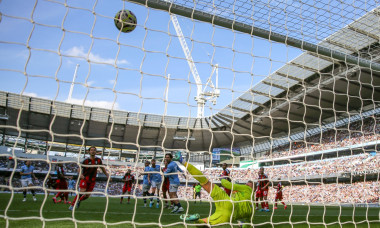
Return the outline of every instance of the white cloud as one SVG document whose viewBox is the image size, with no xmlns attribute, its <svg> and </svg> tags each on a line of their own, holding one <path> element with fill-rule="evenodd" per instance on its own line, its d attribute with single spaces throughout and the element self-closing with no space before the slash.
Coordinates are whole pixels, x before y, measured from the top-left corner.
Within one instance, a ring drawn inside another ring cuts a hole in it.
<svg viewBox="0 0 380 228">
<path fill-rule="evenodd" d="M 24 92 L 23 95 L 33 97 L 37 97 L 37 94 L 35 93 Z"/>
<path fill-rule="evenodd" d="M 36 97 L 44 99 L 51 99 L 51 98 L 43 96 L 39 96 L 35 93 L 31 92 L 23 92 L 22 95 L 32 97 Z"/>
<path fill-rule="evenodd" d="M 96 82 L 94 81 L 87 81 L 87 85 L 90 86 L 91 86 Z"/>
<path fill-rule="evenodd" d="M 115 82 L 115 80 L 110 80 L 108 81 L 112 86 Z"/>
<path fill-rule="evenodd" d="M 88 53 L 84 51 L 84 47 L 80 46 L 80 47 L 75 46 L 64 52 L 66 55 L 87 58 L 87 54 L 89 60 L 93 62 L 105 63 L 109 64 L 113 64 L 115 63 L 115 59 L 109 58 L 104 58 L 96 54 L 92 53 L 92 52 L 88 55 Z M 130 63 L 126 60 L 124 59 L 120 59 L 116 62 L 119 65 L 124 64 L 128 64 Z"/>
<path fill-rule="evenodd" d="M 107 101 L 103 101 L 97 100 L 98 101 L 89 100 L 85 100 L 85 101 L 84 105 L 86 106 L 102 108 L 107 109 L 111 109 L 113 104 L 114 104 L 114 109 L 116 110 L 120 110 L 120 107 L 118 103 L 116 101 L 115 103 Z M 64 101 L 66 102 L 79 105 L 83 105 L 83 99 L 79 99 L 71 98 L 70 102 L 69 100 Z"/>
</svg>

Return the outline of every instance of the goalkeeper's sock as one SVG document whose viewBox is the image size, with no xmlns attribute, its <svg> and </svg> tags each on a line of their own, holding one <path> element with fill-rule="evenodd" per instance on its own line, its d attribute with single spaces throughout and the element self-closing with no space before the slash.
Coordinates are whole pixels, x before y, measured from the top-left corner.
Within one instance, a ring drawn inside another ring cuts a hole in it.
<svg viewBox="0 0 380 228">
<path fill-rule="evenodd" d="M 200 219 L 196 221 L 196 223 L 201 224 L 206 224 L 207 222 L 207 218 L 203 218 L 205 219 Z"/>
<path fill-rule="evenodd" d="M 199 181 L 200 185 L 205 185 L 208 181 L 208 179 L 204 176 L 202 172 L 195 167 L 189 163 L 185 162 L 183 165 L 187 168 L 188 172 L 198 181 Z"/>
</svg>

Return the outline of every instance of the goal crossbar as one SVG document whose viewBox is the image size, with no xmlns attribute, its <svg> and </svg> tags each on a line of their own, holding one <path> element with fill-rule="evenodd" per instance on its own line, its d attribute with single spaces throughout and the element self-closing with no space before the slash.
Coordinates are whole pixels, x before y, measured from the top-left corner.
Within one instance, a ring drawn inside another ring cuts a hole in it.
<svg viewBox="0 0 380 228">
<path fill-rule="evenodd" d="M 186 17 L 205 22 L 244 33 L 258 37 L 281 43 L 323 56 L 353 64 L 380 72 L 380 64 L 376 63 L 372 61 L 334 50 L 318 45 L 295 38 L 287 36 L 267 30 L 257 27 L 215 15 L 191 8 L 176 4 L 163 0 L 124 0 L 143 5 L 152 8 L 167 11 L 171 13 Z"/>
</svg>

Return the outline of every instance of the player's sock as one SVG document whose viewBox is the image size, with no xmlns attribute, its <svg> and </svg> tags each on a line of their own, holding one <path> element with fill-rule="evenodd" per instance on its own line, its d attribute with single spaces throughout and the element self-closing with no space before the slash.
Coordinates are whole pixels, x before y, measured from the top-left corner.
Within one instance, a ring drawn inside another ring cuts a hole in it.
<svg viewBox="0 0 380 228">
<path fill-rule="evenodd" d="M 207 223 L 207 218 L 203 218 L 205 219 L 200 219 L 195 222 L 199 224 L 203 224 Z"/>
<path fill-rule="evenodd" d="M 78 196 L 77 194 L 74 199 L 75 200 L 73 200 L 71 205 L 74 206 L 77 200 Z"/>
<path fill-rule="evenodd" d="M 265 209 L 265 203 L 263 202 L 261 202 L 261 208 L 264 209 Z"/>
<path fill-rule="evenodd" d="M 128 202 L 130 202 L 130 197 L 128 197 Z"/>
<path fill-rule="evenodd" d="M 160 202 L 159 196 L 156 196 L 156 203 L 159 204 Z"/>
<path fill-rule="evenodd" d="M 32 195 L 35 196 L 35 191 L 33 190 L 31 190 Z"/>
<path fill-rule="evenodd" d="M 150 199 L 152 203 L 154 200 L 155 194 L 153 193 L 149 194 L 151 195 L 151 198 Z"/>
<path fill-rule="evenodd" d="M 277 207 L 277 201 L 275 204 L 275 207 Z"/>
<path fill-rule="evenodd" d="M 26 198 L 27 191 L 25 189 L 23 192 L 24 198 Z"/>
<path fill-rule="evenodd" d="M 147 201 L 145 197 L 143 200 L 144 202 L 145 207 L 147 202 Z M 145 196 L 147 196 L 147 192 L 144 192 L 143 194 L 143 198 Z"/>
<path fill-rule="evenodd" d="M 88 198 L 87 195 L 82 195 L 79 199 L 79 201 L 82 201 L 87 199 Z"/>
<path fill-rule="evenodd" d="M 283 202 L 280 202 L 285 206 L 287 205 Z"/>
<path fill-rule="evenodd" d="M 58 198 L 60 196 L 60 192 L 58 192 L 55 196 L 55 198 Z"/>
<path fill-rule="evenodd" d="M 123 199 L 123 197 L 120 198 L 120 203 L 122 203 Z"/>
<path fill-rule="evenodd" d="M 208 179 L 204 176 L 202 172 L 195 167 L 189 163 L 185 162 L 184 165 L 192 176 L 198 181 L 199 181 L 201 185 L 205 185 L 208 181 Z"/>
<path fill-rule="evenodd" d="M 269 203 L 267 201 L 265 204 L 266 209 L 269 209 Z"/>
</svg>

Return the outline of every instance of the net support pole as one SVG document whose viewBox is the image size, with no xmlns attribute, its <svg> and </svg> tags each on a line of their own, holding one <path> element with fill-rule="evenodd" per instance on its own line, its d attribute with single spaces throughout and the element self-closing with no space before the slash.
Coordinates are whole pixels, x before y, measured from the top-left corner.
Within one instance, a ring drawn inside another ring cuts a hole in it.
<svg viewBox="0 0 380 228">
<path fill-rule="evenodd" d="M 127 1 L 147 6 L 151 8 L 167 11 L 171 13 L 190 18 L 237 31 L 281 43 L 320 55 L 330 58 L 361 66 L 373 70 L 380 72 L 380 64 L 364 59 L 337 51 L 328 48 L 304 41 L 260 28 L 215 15 L 194 9 L 171 3 L 164 0 L 125 0 Z"/>
</svg>

